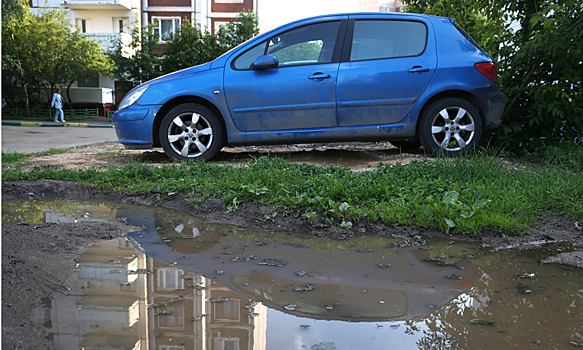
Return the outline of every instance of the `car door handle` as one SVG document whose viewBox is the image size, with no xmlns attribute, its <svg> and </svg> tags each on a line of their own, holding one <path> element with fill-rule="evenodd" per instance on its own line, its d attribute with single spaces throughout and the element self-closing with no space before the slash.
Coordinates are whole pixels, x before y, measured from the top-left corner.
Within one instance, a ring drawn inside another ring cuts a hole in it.
<svg viewBox="0 0 583 350">
<path fill-rule="evenodd" d="M 407 71 L 414 74 L 415 74 L 427 72 L 430 70 L 429 68 L 420 66 L 414 66 Z"/>
<path fill-rule="evenodd" d="M 331 78 L 331 75 L 327 74 L 319 73 L 314 73 L 314 74 L 309 76 L 308 78 L 314 80 L 327 79 Z"/>
</svg>

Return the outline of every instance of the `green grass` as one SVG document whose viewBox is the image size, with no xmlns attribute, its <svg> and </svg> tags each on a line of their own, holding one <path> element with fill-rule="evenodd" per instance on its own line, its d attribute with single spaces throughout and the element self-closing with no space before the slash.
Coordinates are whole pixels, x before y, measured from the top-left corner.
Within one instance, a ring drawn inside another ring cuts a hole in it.
<svg viewBox="0 0 583 350">
<path fill-rule="evenodd" d="M 48 150 L 29 154 L 16 152 L 6 152 L 8 153 L 2 152 L 1 159 L 2 165 L 16 165 L 28 157 L 41 156 L 45 156 L 64 153 L 67 150 L 53 148 Z"/>
<path fill-rule="evenodd" d="M 446 232 L 459 232 L 475 236 L 488 229 L 508 234 L 523 234 L 538 219 L 548 215 L 563 215 L 583 219 L 583 181 L 580 150 L 575 150 L 572 163 L 565 154 L 555 150 L 561 154 L 540 160 L 541 166 L 527 166 L 513 167 L 499 158 L 484 154 L 455 159 L 440 159 L 416 162 L 406 165 L 380 165 L 373 171 L 356 173 L 336 166 L 324 167 L 302 164 L 291 164 L 280 159 L 260 158 L 244 167 L 220 166 L 210 163 L 183 163 L 178 166 L 171 165 L 155 168 L 133 163 L 121 168 L 111 168 L 107 171 L 87 170 L 74 171 L 37 168 L 27 173 L 17 168 L 3 171 L 3 181 L 50 179 L 75 181 L 131 195 L 150 194 L 165 198 L 174 193 L 192 194 L 193 201 L 213 196 L 224 200 L 226 210 L 234 210 L 243 202 L 254 202 L 276 206 L 279 215 L 290 214 L 301 216 L 309 223 L 319 218 L 341 227 L 349 227 L 360 220 L 382 221 L 387 225 L 411 225 L 436 229 Z M 20 156 L 3 154 L 3 163 L 6 156 L 17 158 Z"/>
</svg>

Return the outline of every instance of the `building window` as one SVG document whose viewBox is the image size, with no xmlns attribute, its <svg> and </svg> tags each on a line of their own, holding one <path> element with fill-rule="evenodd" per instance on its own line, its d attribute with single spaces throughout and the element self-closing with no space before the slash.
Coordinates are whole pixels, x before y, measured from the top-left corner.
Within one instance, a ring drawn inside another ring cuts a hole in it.
<svg viewBox="0 0 583 350">
<path fill-rule="evenodd" d="M 129 33 L 129 18 L 127 17 L 114 17 L 113 20 L 113 28 L 115 33 Z"/>
<path fill-rule="evenodd" d="M 159 327 L 168 327 L 179 328 L 183 327 L 183 321 L 184 309 L 181 307 L 165 307 L 159 311 L 158 317 L 159 323 Z"/>
<path fill-rule="evenodd" d="M 89 33 L 90 31 L 90 21 L 87 19 L 76 19 L 76 25 L 82 33 Z"/>
<path fill-rule="evenodd" d="M 216 339 L 215 340 L 215 348 L 218 350 L 239 350 L 239 339 L 237 338 L 218 338 Z"/>
<path fill-rule="evenodd" d="M 153 17 L 152 22 L 154 25 L 154 35 L 158 36 L 161 42 L 167 41 L 171 34 L 176 33 L 180 28 L 181 19 L 172 17 L 167 18 L 157 17 Z"/>
<path fill-rule="evenodd" d="M 228 301 L 217 303 L 215 303 L 215 318 L 223 320 L 232 320 L 239 321 L 239 299 L 229 299 Z"/>
<path fill-rule="evenodd" d="M 169 269 L 164 268 L 158 270 L 159 275 L 158 276 L 158 288 L 163 289 L 180 290 L 184 289 L 184 279 L 179 277 L 179 276 L 184 274 L 183 270 Z"/>
</svg>

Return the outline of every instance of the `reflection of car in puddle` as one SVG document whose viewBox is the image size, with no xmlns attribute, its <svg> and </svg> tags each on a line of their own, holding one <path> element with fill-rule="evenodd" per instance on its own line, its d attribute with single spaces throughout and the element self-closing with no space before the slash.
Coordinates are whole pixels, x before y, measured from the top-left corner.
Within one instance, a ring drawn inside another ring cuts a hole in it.
<svg viewBox="0 0 583 350">
<path fill-rule="evenodd" d="M 140 220 L 129 215 L 127 220 L 146 229 L 130 234 L 148 254 L 158 260 L 186 271 L 196 271 L 218 283 L 251 299 L 262 301 L 265 305 L 286 312 L 313 318 L 358 321 L 417 319 L 427 315 L 472 286 L 476 276 L 469 260 L 461 260 L 454 264 L 437 264 L 433 261 L 423 261 L 431 256 L 428 251 L 415 248 L 387 248 L 393 240 L 377 238 L 374 246 L 359 250 L 349 249 L 340 242 L 313 238 L 303 239 L 283 233 L 263 232 L 223 225 L 211 225 L 193 217 L 181 222 L 160 217 L 152 210 L 149 217 L 142 212 Z M 276 263 L 261 265 L 264 261 Z"/>
</svg>

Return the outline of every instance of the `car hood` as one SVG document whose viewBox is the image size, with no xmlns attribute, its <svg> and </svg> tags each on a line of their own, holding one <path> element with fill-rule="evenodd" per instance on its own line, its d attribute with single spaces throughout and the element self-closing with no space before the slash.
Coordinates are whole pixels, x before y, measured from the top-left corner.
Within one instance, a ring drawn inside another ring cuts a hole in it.
<svg viewBox="0 0 583 350">
<path fill-rule="evenodd" d="M 149 85 L 156 83 L 172 80 L 178 78 L 185 76 L 190 75 L 204 71 L 207 71 L 211 69 L 211 65 L 212 61 L 204 64 L 191 67 L 171 73 L 165 75 L 151 80 L 145 83 Z"/>
</svg>

